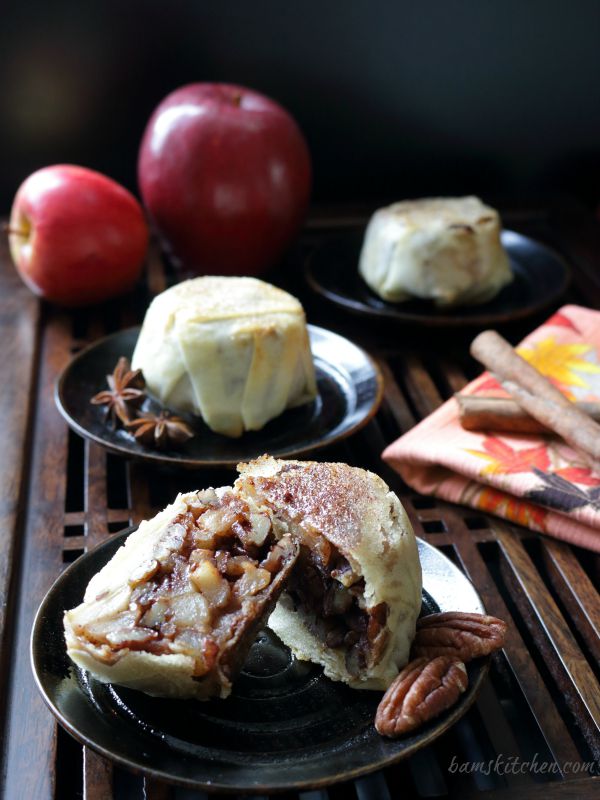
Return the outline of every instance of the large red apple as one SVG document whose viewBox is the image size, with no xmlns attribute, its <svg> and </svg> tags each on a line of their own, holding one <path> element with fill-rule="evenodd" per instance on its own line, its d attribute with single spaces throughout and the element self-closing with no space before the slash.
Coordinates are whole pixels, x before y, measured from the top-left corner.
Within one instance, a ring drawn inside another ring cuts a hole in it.
<svg viewBox="0 0 600 800">
<path fill-rule="evenodd" d="M 111 179 L 93 170 L 71 165 L 56 165 L 41 169 L 28 177 L 18 190 L 12 208 L 9 226 L 9 241 L 12 258 L 24 282 L 37 294 L 53 302 L 68 306 L 80 306 L 102 301 L 130 290 L 140 275 L 148 243 L 148 229 L 140 204 L 127 190 Z"/>
<path fill-rule="evenodd" d="M 138 166 L 139 186 L 144 203 L 171 251 L 187 268 L 199 273 L 258 274 L 277 260 L 298 231 L 307 209 L 311 183 L 310 157 L 304 138 L 292 117 L 276 102 L 254 91 L 237 85 L 194 83 L 176 90 L 162 101 L 149 120 L 141 145 Z"/>
</svg>

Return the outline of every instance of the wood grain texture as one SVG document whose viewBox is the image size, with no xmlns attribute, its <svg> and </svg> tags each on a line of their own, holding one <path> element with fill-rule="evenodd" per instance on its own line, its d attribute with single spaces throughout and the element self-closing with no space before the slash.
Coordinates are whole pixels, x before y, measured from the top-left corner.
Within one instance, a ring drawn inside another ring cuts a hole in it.
<svg viewBox="0 0 600 800">
<path fill-rule="evenodd" d="M 17 559 L 22 533 L 22 518 L 25 496 L 27 475 L 26 471 L 29 443 L 30 418 L 34 397 L 37 360 L 39 304 L 22 283 L 9 261 L 6 237 L 0 237 L 0 262 L 4 268 L 0 270 L 0 334 L 2 341 L 2 389 L 0 393 L 0 415 L 4 430 L 10 434 L 4 437 L 0 476 L 0 676 L 7 673 L 12 632 L 10 623 L 13 612 L 15 582 L 17 575 Z M 6 692 L 0 694 L 0 726 L 4 719 Z"/>
<path fill-rule="evenodd" d="M 459 364 L 452 360 L 444 360 L 441 365 L 444 376 L 448 383 L 449 389 L 452 393 L 459 393 L 464 387 L 468 381 L 463 370 Z"/>
<path fill-rule="evenodd" d="M 83 751 L 83 800 L 105 800 L 112 797 L 113 787 L 113 768 L 110 762 L 88 748 L 84 746 Z"/>
<path fill-rule="evenodd" d="M 415 423 L 415 418 L 409 408 L 405 397 L 398 386 L 391 369 L 385 360 L 380 358 L 376 360 L 382 372 L 384 379 L 384 405 L 385 409 L 392 417 L 395 423 L 396 431 L 405 432 L 409 430 Z"/>
<path fill-rule="evenodd" d="M 578 758 L 578 750 L 552 698 L 531 658 L 527 647 L 522 638 L 506 603 L 499 591 L 493 576 L 470 532 L 455 515 L 451 525 L 459 556 L 466 573 L 476 586 L 483 599 L 487 612 L 509 622 L 504 651 L 508 664 L 523 695 L 541 729 L 548 748 L 559 765 Z M 489 522 L 497 536 L 502 536 L 501 530 L 506 527 L 500 522 Z"/>
<path fill-rule="evenodd" d="M 412 350 L 405 354 L 399 366 L 402 374 L 407 395 L 412 401 L 419 416 L 424 417 L 441 404 L 442 398 L 423 362 Z"/>
<path fill-rule="evenodd" d="M 29 663 L 29 640 L 35 612 L 43 596 L 62 567 L 63 520 L 66 486 L 67 433 L 54 404 L 53 394 L 55 378 L 68 362 L 70 351 L 70 329 L 68 319 L 60 314 L 47 320 L 40 355 L 40 367 L 36 413 L 33 425 L 33 444 L 28 498 L 26 512 L 15 636 L 13 641 L 4 760 L 5 775 L 5 796 L 9 798 L 28 797 L 44 800 L 54 797 L 54 765 L 56 738 L 55 725 L 35 686 Z M 35 769 L 27 768 L 33 764 L 37 765 Z"/>
<path fill-rule="evenodd" d="M 495 753 L 502 753 L 506 755 L 519 753 L 519 748 L 517 740 L 510 726 L 506 713 L 493 689 L 490 682 L 486 682 L 481 691 L 477 701 L 477 706 L 480 711 L 481 716 Z M 523 774 L 503 776 L 510 787 L 525 786 L 531 786 L 531 776 Z"/>
<path fill-rule="evenodd" d="M 96 443 L 85 441 L 85 503 L 84 530 L 86 549 L 92 548 L 106 537 L 108 531 L 107 520 L 106 477 L 106 451 Z"/>
<path fill-rule="evenodd" d="M 549 594 L 516 532 L 505 526 L 499 526 L 498 533 L 508 568 L 504 568 L 504 575 L 512 590 L 513 597 L 519 606 L 524 620 L 534 636 L 546 664 L 550 669 L 567 703 L 578 722 L 592 749 L 595 758 L 600 758 L 600 687 L 592 669 L 583 656 L 574 637 L 570 631 L 554 600 Z"/>
<path fill-rule="evenodd" d="M 144 782 L 144 792 L 145 796 L 144 800 L 170 800 L 172 797 L 171 787 L 163 782 L 152 778 L 146 778 Z"/>
<path fill-rule="evenodd" d="M 564 604 L 572 619 L 576 621 L 578 632 L 585 641 L 595 663 L 600 663 L 600 597 L 591 580 L 575 556 L 572 549 L 564 543 L 549 538 L 542 541 L 542 554 L 551 584 Z"/>
</svg>

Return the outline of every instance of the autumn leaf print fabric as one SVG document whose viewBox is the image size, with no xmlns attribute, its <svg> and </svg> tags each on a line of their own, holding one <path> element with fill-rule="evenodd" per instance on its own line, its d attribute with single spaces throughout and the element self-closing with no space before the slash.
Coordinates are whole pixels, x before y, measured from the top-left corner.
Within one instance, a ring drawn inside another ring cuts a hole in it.
<svg viewBox="0 0 600 800">
<path fill-rule="evenodd" d="M 406 483 L 417 491 L 498 515 L 510 521 L 596 551 L 600 553 L 600 474 L 591 471 L 581 457 L 557 437 L 551 436 L 466 431 L 460 425 L 456 401 L 451 399 L 385 450 L 382 457 L 400 473 Z M 543 325 L 526 338 L 517 349 L 520 355 L 533 365 L 572 401 L 600 401 L 600 313 L 570 304 L 556 313 Z M 482 396 L 505 397 L 506 393 L 492 375 L 486 372 L 464 388 L 463 393 Z"/>
</svg>

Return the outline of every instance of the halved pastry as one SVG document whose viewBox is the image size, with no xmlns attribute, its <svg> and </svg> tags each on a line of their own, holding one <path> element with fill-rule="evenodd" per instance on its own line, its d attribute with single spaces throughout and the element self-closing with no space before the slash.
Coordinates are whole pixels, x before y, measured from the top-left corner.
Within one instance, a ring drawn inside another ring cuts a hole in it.
<svg viewBox="0 0 600 800">
<path fill-rule="evenodd" d="M 370 472 L 343 464 L 277 460 L 265 456 L 238 468 L 241 474 L 234 488 L 264 511 L 275 515 L 300 547 L 299 558 L 276 608 L 269 618 L 269 625 L 298 658 L 319 663 L 330 678 L 343 681 L 355 688 L 386 689 L 407 662 L 421 603 L 421 571 L 416 542 L 411 525 L 399 500 L 382 479 Z"/>
<path fill-rule="evenodd" d="M 195 697 L 201 699 L 216 695 L 226 697 L 256 635 L 277 600 L 299 552 L 296 544 L 280 530 L 268 509 L 260 510 L 227 488 L 178 495 L 176 501 L 149 521 L 144 521 L 99 573 L 91 579 L 81 605 L 65 613 L 64 622 L 68 653 L 72 660 L 102 681 L 124 685 L 157 696 Z"/>
</svg>

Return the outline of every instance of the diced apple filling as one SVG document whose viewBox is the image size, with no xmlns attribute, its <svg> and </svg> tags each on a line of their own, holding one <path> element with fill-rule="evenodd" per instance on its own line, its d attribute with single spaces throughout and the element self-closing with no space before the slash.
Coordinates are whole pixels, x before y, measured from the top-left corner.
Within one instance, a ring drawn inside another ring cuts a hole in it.
<svg viewBox="0 0 600 800">
<path fill-rule="evenodd" d="M 171 523 L 149 557 L 132 572 L 129 579 L 129 604 L 127 610 L 80 624 L 75 631 L 78 636 L 91 644 L 104 660 L 112 663 L 122 650 L 138 650 L 156 654 L 181 653 L 193 656 L 195 660 L 194 676 L 200 677 L 212 669 L 228 641 L 241 626 L 249 626 L 260 610 L 277 573 L 295 558 L 295 547 L 288 536 L 276 542 L 269 516 L 265 513 L 251 513 L 246 503 L 229 492 L 221 498 L 209 490 L 201 493 Z"/>
</svg>

